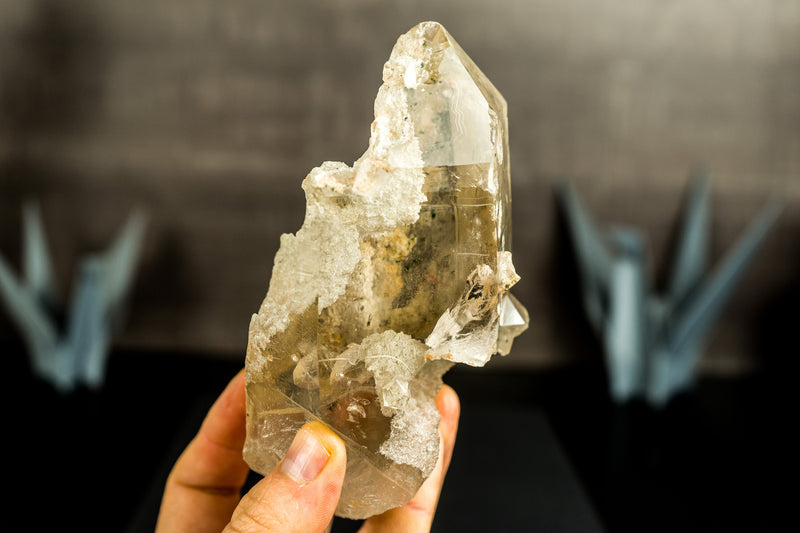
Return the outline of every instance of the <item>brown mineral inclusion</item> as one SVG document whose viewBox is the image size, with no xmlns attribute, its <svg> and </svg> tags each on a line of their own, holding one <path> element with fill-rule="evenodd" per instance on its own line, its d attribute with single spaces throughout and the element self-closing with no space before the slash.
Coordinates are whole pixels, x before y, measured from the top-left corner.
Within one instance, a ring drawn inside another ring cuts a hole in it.
<svg viewBox="0 0 800 533">
<path fill-rule="evenodd" d="M 334 430 L 347 445 L 347 473 L 337 515 L 361 519 L 407 503 L 433 469 L 439 456 L 438 415 L 433 399 L 441 385 L 441 376 L 456 362 L 482 367 L 494 353 L 508 354 L 514 337 L 528 327 L 528 312 L 507 291 L 518 279 L 510 257 L 510 192 L 506 101 L 440 24 L 426 21 L 400 37 L 385 65 L 367 152 L 352 166 L 330 161 L 312 170 L 303 183 L 307 201 L 305 221 L 297 233 L 282 235 L 267 295 L 251 321 L 247 357 L 247 439 L 243 456 L 253 469 L 265 475 L 281 460 L 298 429 L 307 421 L 320 420 Z"/>
</svg>

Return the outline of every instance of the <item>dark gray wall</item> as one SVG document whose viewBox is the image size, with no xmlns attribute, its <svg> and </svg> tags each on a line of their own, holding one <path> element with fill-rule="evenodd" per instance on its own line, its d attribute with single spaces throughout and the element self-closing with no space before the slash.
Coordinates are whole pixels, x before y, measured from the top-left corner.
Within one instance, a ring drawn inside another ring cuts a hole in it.
<svg viewBox="0 0 800 533">
<path fill-rule="evenodd" d="M 508 99 L 514 203 L 514 253 L 522 280 L 515 291 L 532 313 L 532 329 L 519 340 L 519 349 L 500 364 L 548 364 L 598 355 L 580 311 L 568 246 L 553 203 L 553 183 L 570 177 L 599 219 L 641 226 L 651 237 L 651 257 L 658 278 L 673 230 L 690 166 L 702 162 L 712 171 L 714 252 L 718 258 L 771 193 L 787 200 L 786 211 L 712 337 L 705 368 L 721 371 L 749 369 L 780 345 L 768 339 L 791 339 L 782 311 L 792 310 L 800 288 L 800 3 L 792 0 L 568 1 L 404 1 L 353 0 L 332 2 L 242 0 L 38 1 L 0 0 L 0 250 L 16 261 L 19 255 L 20 203 L 27 196 L 41 199 L 61 283 L 66 287 L 77 255 L 104 245 L 134 206 L 146 206 L 152 218 L 129 326 L 117 345 L 130 349 L 164 349 L 242 357 L 249 318 L 264 296 L 280 233 L 296 231 L 302 221 L 304 201 L 299 185 L 308 170 L 325 160 L 354 161 L 365 148 L 382 66 L 396 38 L 420 20 L 441 21 Z M 0 340 L 15 336 L 6 315 L 0 314 Z"/>
</svg>

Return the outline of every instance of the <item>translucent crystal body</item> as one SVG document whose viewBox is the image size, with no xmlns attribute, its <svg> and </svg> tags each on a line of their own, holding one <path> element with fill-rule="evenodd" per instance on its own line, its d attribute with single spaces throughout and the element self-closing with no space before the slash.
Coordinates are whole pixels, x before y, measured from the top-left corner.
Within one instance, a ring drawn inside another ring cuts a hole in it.
<svg viewBox="0 0 800 533">
<path fill-rule="evenodd" d="M 367 517 L 408 502 L 435 465 L 438 455 L 438 414 L 433 399 L 441 384 L 441 376 L 455 361 L 482 367 L 495 352 L 508 353 L 513 338 L 527 328 L 527 311 L 506 291 L 518 280 L 510 256 L 510 196 L 506 102 L 441 25 L 427 21 L 400 37 L 386 65 L 376 101 L 369 148 L 353 166 L 328 162 L 312 170 L 302 184 L 308 199 L 304 224 L 295 235 L 282 235 L 267 296 L 251 322 L 247 358 L 248 419 L 245 458 L 254 470 L 266 474 L 281 460 L 298 429 L 308 420 L 321 420 L 339 434 L 347 445 L 347 473 L 337 515 L 353 518 Z"/>
</svg>

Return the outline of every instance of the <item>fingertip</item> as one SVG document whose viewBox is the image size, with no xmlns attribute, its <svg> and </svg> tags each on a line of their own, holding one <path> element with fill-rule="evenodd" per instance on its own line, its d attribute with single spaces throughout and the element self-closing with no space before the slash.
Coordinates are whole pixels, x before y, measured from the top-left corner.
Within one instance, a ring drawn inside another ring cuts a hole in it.
<svg viewBox="0 0 800 533">
<path fill-rule="evenodd" d="M 311 434 L 322 446 L 328 454 L 328 459 L 316 480 L 320 486 L 320 502 L 328 502 L 322 507 L 330 508 L 326 515 L 327 519 L 322 521 L 326 523 L 330 521 L 339 499 L 344 481 L 347 466 L 346 447 L 341 438 L 322 422 L 313 421 L 305 424 L 300 430 Z"/>
<path fill-rule="evenodd" d="M 231 379 L 230 383 L 235 385 L 238 386 L 240 382 L 242 386 L 244 385 L 245 377 L 245 368 L 241 368 L 237 374 Z"/>
<path fill-rule="evenodd" d="M 222 404 L 226 408 L 238 408 L 244 405 L 245 393 L 245 378 L 244 369 L 241 369 L 228 383 L 215 404 Z"/>
<path fill-rule="evenodd" d="M 457 394 L 453 388 L 447 385 L 443 385 L 436 397 L 436 404 L 441 416 L 439 427 L 442 445 L 441 456 L 442 475 L 444 475 L 452 458 L 458 427 L 460 412 L 460 402 Z"/>
<path fill-rule="evenodd" d="M 304 424 L 297 433 L 283 459 L 274 470 L 252 488 L 241 501 L 232 519 L 228 531 L 272 530 L 279 531 L 322 531 L 333 517 L 340 495 L 346 469 L 346 450 L 343 442 L 335 433 L 323 424 L 317 421 Z M 262 529 L 253 529 L 254 524 Z"/>
<path fill-rule="evenodd" d="M 245 377 L 246 375 L 243 367 L 231 380 L 228 385 L 228 388 L 243 396 L 244 396 L 245 392 Z"/>
<path fill-rule="evenodd" d="M 307 431 L 316 438 L 329 454 L 331 460 L 339 461 L 346 457 L 346 448 L 342 440 L 327 426 L 321 422 L 317 421 L 313 421 L 305 424 L 300 431 Z"/>
<path fill-rule="evenodd" d="M 278 470 L 296 482 L 302 484 L 308 483 L 322 476 L 335 483 L 340 483 L 344 475 L 346 451 L 341 439 L 322 423 L 315 421 L 303 425 L 297 433 L 280 465 Z"/>
<path fill-rule="evenodd" d="M 246 396 L 244 382 L 244 371 L 243 369 L 232 378 L 210 409 L 200 431 L 211 437 L 212 440 L 228 443 L 233 447 L 241 447 L 244 443 L 245 427 Z"/>
<path fill-rule="evenodd" d="M 460 414 L 460 400 L 455 390 L 447 384 L 444 384 L 435 398 L 437 407 L 443 419 L 450 421 L 457 420 Z"/>
</svg>

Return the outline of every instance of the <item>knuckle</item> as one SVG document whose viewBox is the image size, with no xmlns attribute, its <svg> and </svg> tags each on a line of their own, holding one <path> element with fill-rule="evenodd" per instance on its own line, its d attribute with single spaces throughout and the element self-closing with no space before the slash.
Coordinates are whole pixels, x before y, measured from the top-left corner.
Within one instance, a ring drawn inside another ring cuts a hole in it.
<svg viewBox="0 0 800 533">
<path fill-rule="evenodd" d="M 245 508 L 236 513 L 224 531 L 228 533 L 254 533 L 271 532 L 278 531 L 277 526 L 269 517 L 262 514 L 253 512 L 252 509 Z"/>
<path fill-rule="evenodd" d="M 281 520 L 281 517 L 274 514 L 268 506 L 264 506 L 262 502 L 248 493 L 243 497 L 235 511 L 231 521 L 225 531 L 231 533 L 262 533 L 283 531 L 285 527 Z"/>
</svg>

